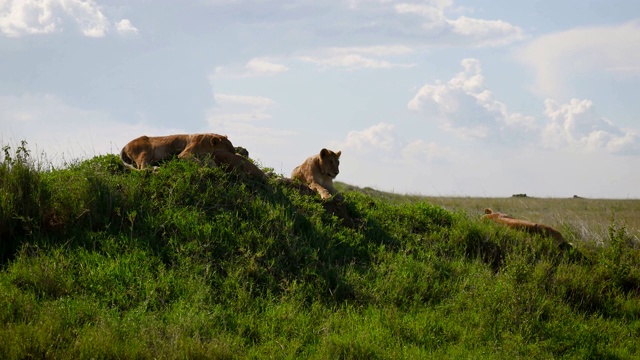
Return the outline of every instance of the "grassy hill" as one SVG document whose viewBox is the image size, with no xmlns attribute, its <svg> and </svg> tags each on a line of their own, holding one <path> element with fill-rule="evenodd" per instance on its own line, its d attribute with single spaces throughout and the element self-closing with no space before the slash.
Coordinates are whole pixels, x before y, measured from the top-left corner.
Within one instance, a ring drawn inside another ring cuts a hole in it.
<svg viewBox="0 0 640 360">
<path fill-rule="evenodd" d="M 384 193 L 341 184 L 345 203 L 326 202 L 279 181 L 258 182 L 214 168 L 200 167 L 190 161 L 168 161 L 155 172 L 134 172 L 124 169 L 115 155 L 100 156 L 59 169 L 43 169 L 21 145 L 15 150 L 5 147 L 0 176 L 0 359 L 37 358 L 308 358 L 317 359 L 408 358 L 630 358 L 640 356 L 640 247 L 634 230 L 610 215 L 603 242 L 589 239 L 597 232 L 582 231 L 571 223 L 560 223 L 560 228 L 575 247 L 562 250 L 551 240 L 510 230 L 478 219 L 477 206 L 505 206 L 500 202 L 469 207 L 438 204 L 433 199 Z"/>
</svg>

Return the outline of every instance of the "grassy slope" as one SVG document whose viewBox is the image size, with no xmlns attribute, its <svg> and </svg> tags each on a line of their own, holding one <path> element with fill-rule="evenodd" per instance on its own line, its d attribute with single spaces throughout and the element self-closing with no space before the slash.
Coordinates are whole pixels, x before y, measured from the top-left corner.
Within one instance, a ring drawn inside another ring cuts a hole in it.
<svg viewBox="0 0 640 360">
<path fill-rule="evenodd" d="M 640 355 L 640 250 L 634 233 L 616 222 L 608 223 L 606 245 L 589 239 L 593 232 L 581 232 L 570 223 L 560 224 L 578 250 L 561 252 L 551 241 L 480 222 L 472 208 L 441 207 L 419 197 L 405 197 L 345 186 L 344 221 L 326 210 L 319 198 L 306 196 L 281 183 L 257 183 L 216 169 L 200 168 L 189 162 L 171 161 L 154 173 L 125 171 L 116 156 L 101 156 L 58 170 L 40 170 L 23 150 L 11 155 L 7 148 L 0 174 L 0 358 L 50 357 L 55 358 L 254 358 L 500 358 L 525 357 L 626 358 Z"/>
</svg>

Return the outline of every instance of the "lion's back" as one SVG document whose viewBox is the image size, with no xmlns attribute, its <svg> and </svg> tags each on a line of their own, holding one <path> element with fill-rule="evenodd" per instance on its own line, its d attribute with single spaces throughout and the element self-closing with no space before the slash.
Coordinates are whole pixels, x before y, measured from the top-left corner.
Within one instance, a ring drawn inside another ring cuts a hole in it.
<svg viewBox="0 0 640 360">
<path fill-rule="evenodd" d="M 313 165 L 317 163 L 316 159 L 320 155 L 315 155 L 306 159 L 302 164 L 295 167 L 292 172 L 291 177 L 292 179 L 296 179 L 301 181 L 305 183 L 309 177 L 313 178 L 319 170 Z"/>
</svg>

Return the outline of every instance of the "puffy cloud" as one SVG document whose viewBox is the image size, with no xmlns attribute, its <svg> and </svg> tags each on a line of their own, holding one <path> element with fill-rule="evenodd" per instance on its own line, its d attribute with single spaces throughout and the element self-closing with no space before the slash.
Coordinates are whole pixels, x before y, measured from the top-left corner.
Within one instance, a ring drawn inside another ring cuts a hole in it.
<svg viewBox="0 0 640 360">
<path fill-rule="evenodd" d="M 616 126 L 610 121 L 600 116 L 596 111 L 591 101 L 574 99 L 564 105 L 548 98 L 545 102 L 545 115 L 549 118 L 549 123 L 543 130 L 544 145 L 551 148 L 557 148 L 568 146 L 575 148 L 581 151 L 591 152 L 604 151 L 611 153 L 638 153 L 640 149 L 639 137 L 633 131 L 627 131 Z"/>
<path fill-rule="evenodd" d="M 272 76 L 287 72 L 289 68 L 282 64 L 277 63 L 273 59 L 265 58 L 255 58 L 250 60 L 242 67 L 217 67 L 211 78 L 245 78 L 265 76 Z"/>
<path fill-rule="evenodd" d="M 363 130 L 355 130 L 349 131 L 344 141 L 334 144 L 338 148 L 343 149 L 348 152 L 353 153 L 358 157 L 368 157 L 372 153 L 376 154 L 376 161 L 382 160 L 388 163 L 401 163 L 442 161 L 447 159 L 452 153 L 451 149 L 439 145 L 433 142 L 426 142 L 421 139 L 414 140 L 409 142 L 405 141 L 397 129 L 395 125 L 387 123 L 381 122 Z"/>
<path fill-rule="evenodd" d="M 501 143 L 517 140 L 525 140 L 519 145 L 531 145 L 549 148 L 569 148 L 582 151 L 604 151 L 612 153 L 634 153 L 640 150 L 638 137 L 634 132 L 622 129 L 596 112 L 591 101 L 574 99 L 564 105 L 550 99 L 545 100 L 545 111 L 546 121 L 537 122 L 534 117 L 508 111 L 506 105 L 494 99 L 492 93 L 484 87 L 484 79 L 479 62 L 474 59 L 466 59 L 462 61 L 463 70 L 445 83 L 425 84 L 408 104 L 409 109 L 421 112 L 426 118 L 436 120 L 444 130 L 452 132 L 463 138 L 487 139 L 498 138 Z"/>
<path fill-rule="evenodd" d="M 342 148 L 356 150 L 360 152 L 369 152 L 372 150 L 379 149 L 389 151 L 395 148 L 397 143 L 396 139 L 395 126 L 391 124 L 383 123 L 379 123 L 361 131 L 350 131 L 347 135 L 346 140 L 341 145 Z"/>
<path fill-rule="evenodd" d="M 47 2 L 32 0 L 10 0 L 0 2 L 0 32 L 11 37 L 16 37 L 27 34 L 40 34 L 55 32 L 60 24 L 60 19 L 53 16 L 53 7 L 51 2 Z"/>
<path fill-rule="evenodd" d="M 18 37 L 28 35 L 54 33 L 62 30 L 65 19 L 70 18 L 77 24 L 82 34 L 88 37 L 104 37 L 112 27 L 109 21 L 95 1 L 91 0 L 48 0 L 44 1 L 32 0 L 8 0 L 0 2 L 0 33 L 10 37 Z M 138 31 L 129 20 L 122 20 L 114 25 L 119 34 L 130 34 Z"/>
<path fill-rule="evenodd" d="M 506 105 L 494 99 L 492 93 L 485 88 L 480 62 L 475 59 L 464 59 L 461 64 L 464 70 L 445 83 L 438 81 L 434 84 L 427 84 L 423 86 L 407 105 L 410 110 L 419 111 L 428 119 L 434 119 L 440 123 L 441 127 L 462 137 L 471 138 L 486 138 L 492 135 L 498 136 L 502 133 L 510 135 L 520 132 L 527 132 L 535 129 L 535 119 L 530 116 L 509 112 Z"/>
<path fill-rule="evenodd" d="M 597 72 L 620 76 L 624 78 L 640 76 L 640 21 L 634 21 L 619 25 L 592 27 L 575 29 L 542 36 L 529 43 L 517 52 L 516 56 L 519 61 L 535 71 L 535 82 L 532 89 L 541 96 L 558 98 L 566 97 L 568 84 L 576 75 Z"/>
<path fill-rule="evenodd" d="M 67 15 L 71 16 L 78 24 L 83 34 L 89 37 L 102 37 L 106 35 L 110 26 L 108 21 L 95 2 L 91 0 L 82 1 L 78 0 L 60 0 L 60 4 Z"/>
<path fill-rule="evenodd" d="M 123 19 L 115 24 L 117 32 L 122 35 L 136 35 L 140 32 L 139 31 L 131 22 L 131 21 L 127 19 Z"/>
</svg>

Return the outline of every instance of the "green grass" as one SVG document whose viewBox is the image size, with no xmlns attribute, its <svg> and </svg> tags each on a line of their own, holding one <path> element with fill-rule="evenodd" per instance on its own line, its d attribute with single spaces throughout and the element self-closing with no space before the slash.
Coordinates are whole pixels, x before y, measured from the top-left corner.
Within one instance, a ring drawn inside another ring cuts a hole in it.
<svg viewBox="0 0 640 360">
<path fill-rule="evenodd" d="M 154 172 L 137 172 L 124 169 L 116 155 L 100 156 L 55 169 L 40 166 L 21 143 L 15 150 L 5 146 L 0 173 L 0 358 L 168 358 L 308 358 L 312 359 L 483 358 L 564 358 L 623 359 L 640 357 L 640 250 L 637 200 L 430 198 L 392 194 L 340 184 L 345 203 L 322 202 L 318 196 L 307 196 L 279 181 L 259 182 L 187 161 L 171 160 Z M 522 233 L 478 220 L 484 207 L 558 227 L 575 248 L 560 250 L 552 240 Z"/>
</svg>

